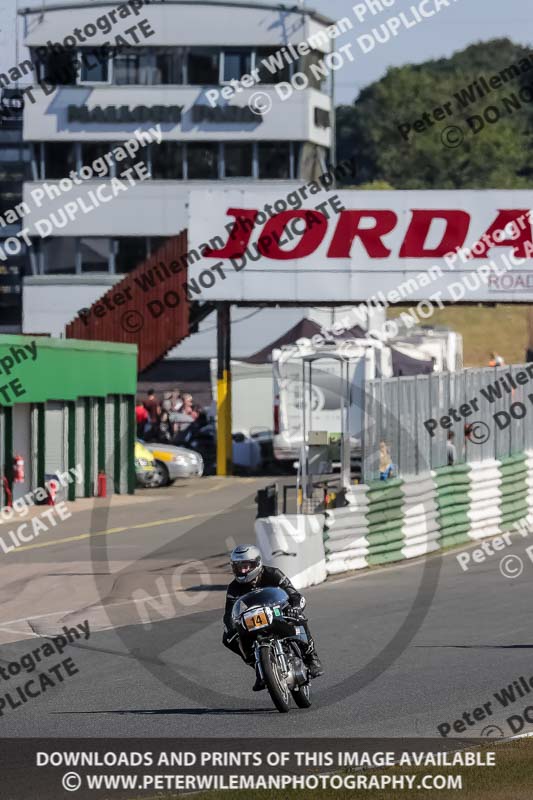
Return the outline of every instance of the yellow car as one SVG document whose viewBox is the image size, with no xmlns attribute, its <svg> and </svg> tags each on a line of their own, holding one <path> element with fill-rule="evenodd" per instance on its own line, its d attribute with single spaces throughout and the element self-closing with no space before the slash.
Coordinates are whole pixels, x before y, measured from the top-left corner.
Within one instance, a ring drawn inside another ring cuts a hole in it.
<svg viewBox="0 0 533 800">
<path fill-rule="evenodd" d="M 150 487 L 153 483 L 156 465 L 152 454 L 141 442 L 137 441 L 135 443 L 134 457 L 136 477 L 139 484 L 145 487 Z"/>
</svg>

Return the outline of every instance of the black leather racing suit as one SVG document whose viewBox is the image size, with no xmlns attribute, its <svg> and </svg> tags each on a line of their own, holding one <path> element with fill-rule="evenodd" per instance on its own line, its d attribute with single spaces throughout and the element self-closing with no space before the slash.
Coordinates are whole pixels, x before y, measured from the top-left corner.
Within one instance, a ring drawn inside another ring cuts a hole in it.
<svg viewBox="0 0 533 800">
<path fill-rule="evenodd" d="M 243 657 L 239 643 L 239 637 L 233 625 L 231 614 L 235 601 L 253 589 L 269 587 L 279 587 L 287 593 L 291 606 L 299 609 L 302 596 L 294 587 L 287 576 L 279 569 L 272 567 L 264 566 L 261 572 L 253 582 L 243 584 L 234 579 L 228 587 L 227 591 L 224 615 L 223 619 L 224 625 L 223 644 L 237 654 Z M 306 618 L 302 616 L 298 623 L 304 627 L 308 640 L 308 647 L 304 656 L 306 660 L 315 652 L 314 641 L 310 632 Z M 246 661 L 251 661 L 251 653 L 246 653 Z M 242 645 L 246 647 L 245 640 L 241 637 Z"/>
</svg>

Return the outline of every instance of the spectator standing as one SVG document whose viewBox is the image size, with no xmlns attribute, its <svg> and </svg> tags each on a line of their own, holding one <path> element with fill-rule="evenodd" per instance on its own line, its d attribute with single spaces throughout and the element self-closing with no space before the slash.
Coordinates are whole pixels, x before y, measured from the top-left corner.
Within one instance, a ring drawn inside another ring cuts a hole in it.
<svg viewBox="0 0 533 800">
<path fill-rule="evenodd" d="M 447 435 L 447 462 L 448 466 L 453 466 L 457 461 L 457 451 L 456 447 L 454 443 L 455 435 L 453 431 L 449 431 Z"/>
<path fill-rule="evenodd" d="M 172 430 L 168 412 L 162 411 L 159 422 L 157 432 L 157 438 L 159 442 L 170 443 L 172 440 Z"/>
<path fill-rule="evenodd" d="M 144 403 L 144 405 L 148 413 L 148 420 L 145 432 L 145 437 L 149 437 L 153 438 L 157 431 L 157 427 L 161 410 L 159 403 L 156 397 L 153 388 L 149 389 L 147 398 Z"/>
<path fill-rule="evenodd" d="M 147 421 L 148 421 L 148 413 L 145 407 L 139 397 L 136 402 L 135 413 L 136 417 L 137 429 L 137 438 L 143 438 Z"/>
<path fill-rule="evenodd" d="M 379 463 L 380 475 L 380 480 L 384 481 L 390 478 L 393 470 L 393 467 L 390 454 L 386 444 L 383 440 L 380 443 L 380 459 Z"/>
<path fill-rule="evenodd" d="M 493 352 L 490 354 L 490 358 L 488 366 L 491 367 L 498 367 L 505 366 L 505 362 L 503 358 L 497 352 Z"/>
<path fill-rule="evenodd" d="M 193 408 L 193 399 L 191 394 L 183 394 L 183 406 L 181 410 L 183 413 L 192 416 Z"/>
<path fill-rule="evenodd" d="M 182 410 L 178 412 L 174 412 L 173 417 L 173 421 L 171 426 L 172 434 L 174 441 L 179 440 L 180 434 L 187 430 L 190 425 L 193 421 L 192 416 L 183 412 Z"/>
<path fill-rule="evenodd" d="M 173 411 L 177 412 L 181 411 L 183 405 L 183 401 L 180 390 L 176 389 L 171 393 L 172 412 Z"/>
</svg>

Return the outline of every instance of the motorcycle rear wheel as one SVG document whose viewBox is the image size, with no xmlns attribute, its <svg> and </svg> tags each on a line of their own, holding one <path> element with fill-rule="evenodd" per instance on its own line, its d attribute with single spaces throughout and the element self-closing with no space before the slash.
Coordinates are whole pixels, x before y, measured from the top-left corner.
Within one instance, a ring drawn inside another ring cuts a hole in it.
<svg viewBox="0 0 533 800">
<path fill-rule="evenodd" d="M 287 713 L 290 709 L 290 693 L 288 688 L 280 673 L 275 653 L 272 647 L 261 647 L 260 652 L 260 661 L 266 686 L 273 702 L 275 706 L 280 713 Z"/>
</svg>

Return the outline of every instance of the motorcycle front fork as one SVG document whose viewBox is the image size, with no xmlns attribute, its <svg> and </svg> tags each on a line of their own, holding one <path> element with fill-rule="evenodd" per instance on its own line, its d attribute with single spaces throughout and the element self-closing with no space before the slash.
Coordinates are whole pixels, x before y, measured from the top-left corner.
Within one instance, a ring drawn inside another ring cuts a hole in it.
<svg viewBox="0 0 533 800">
<path fill-rule="evenodd" d="M 274 649 L 279 666 L 284 677 L 287 677 L 289 671 L 284 651 L 281 642 L 276 639 L 273 642 Z M 261 645 L 256 644 L 255 649 L 255 663 L 256 671 L 262 680 L 264 680 L 264 676 L 260 660 L 260 655 Z M 268 645 L 272 647 L 272 644 Z"/>
</svg>

